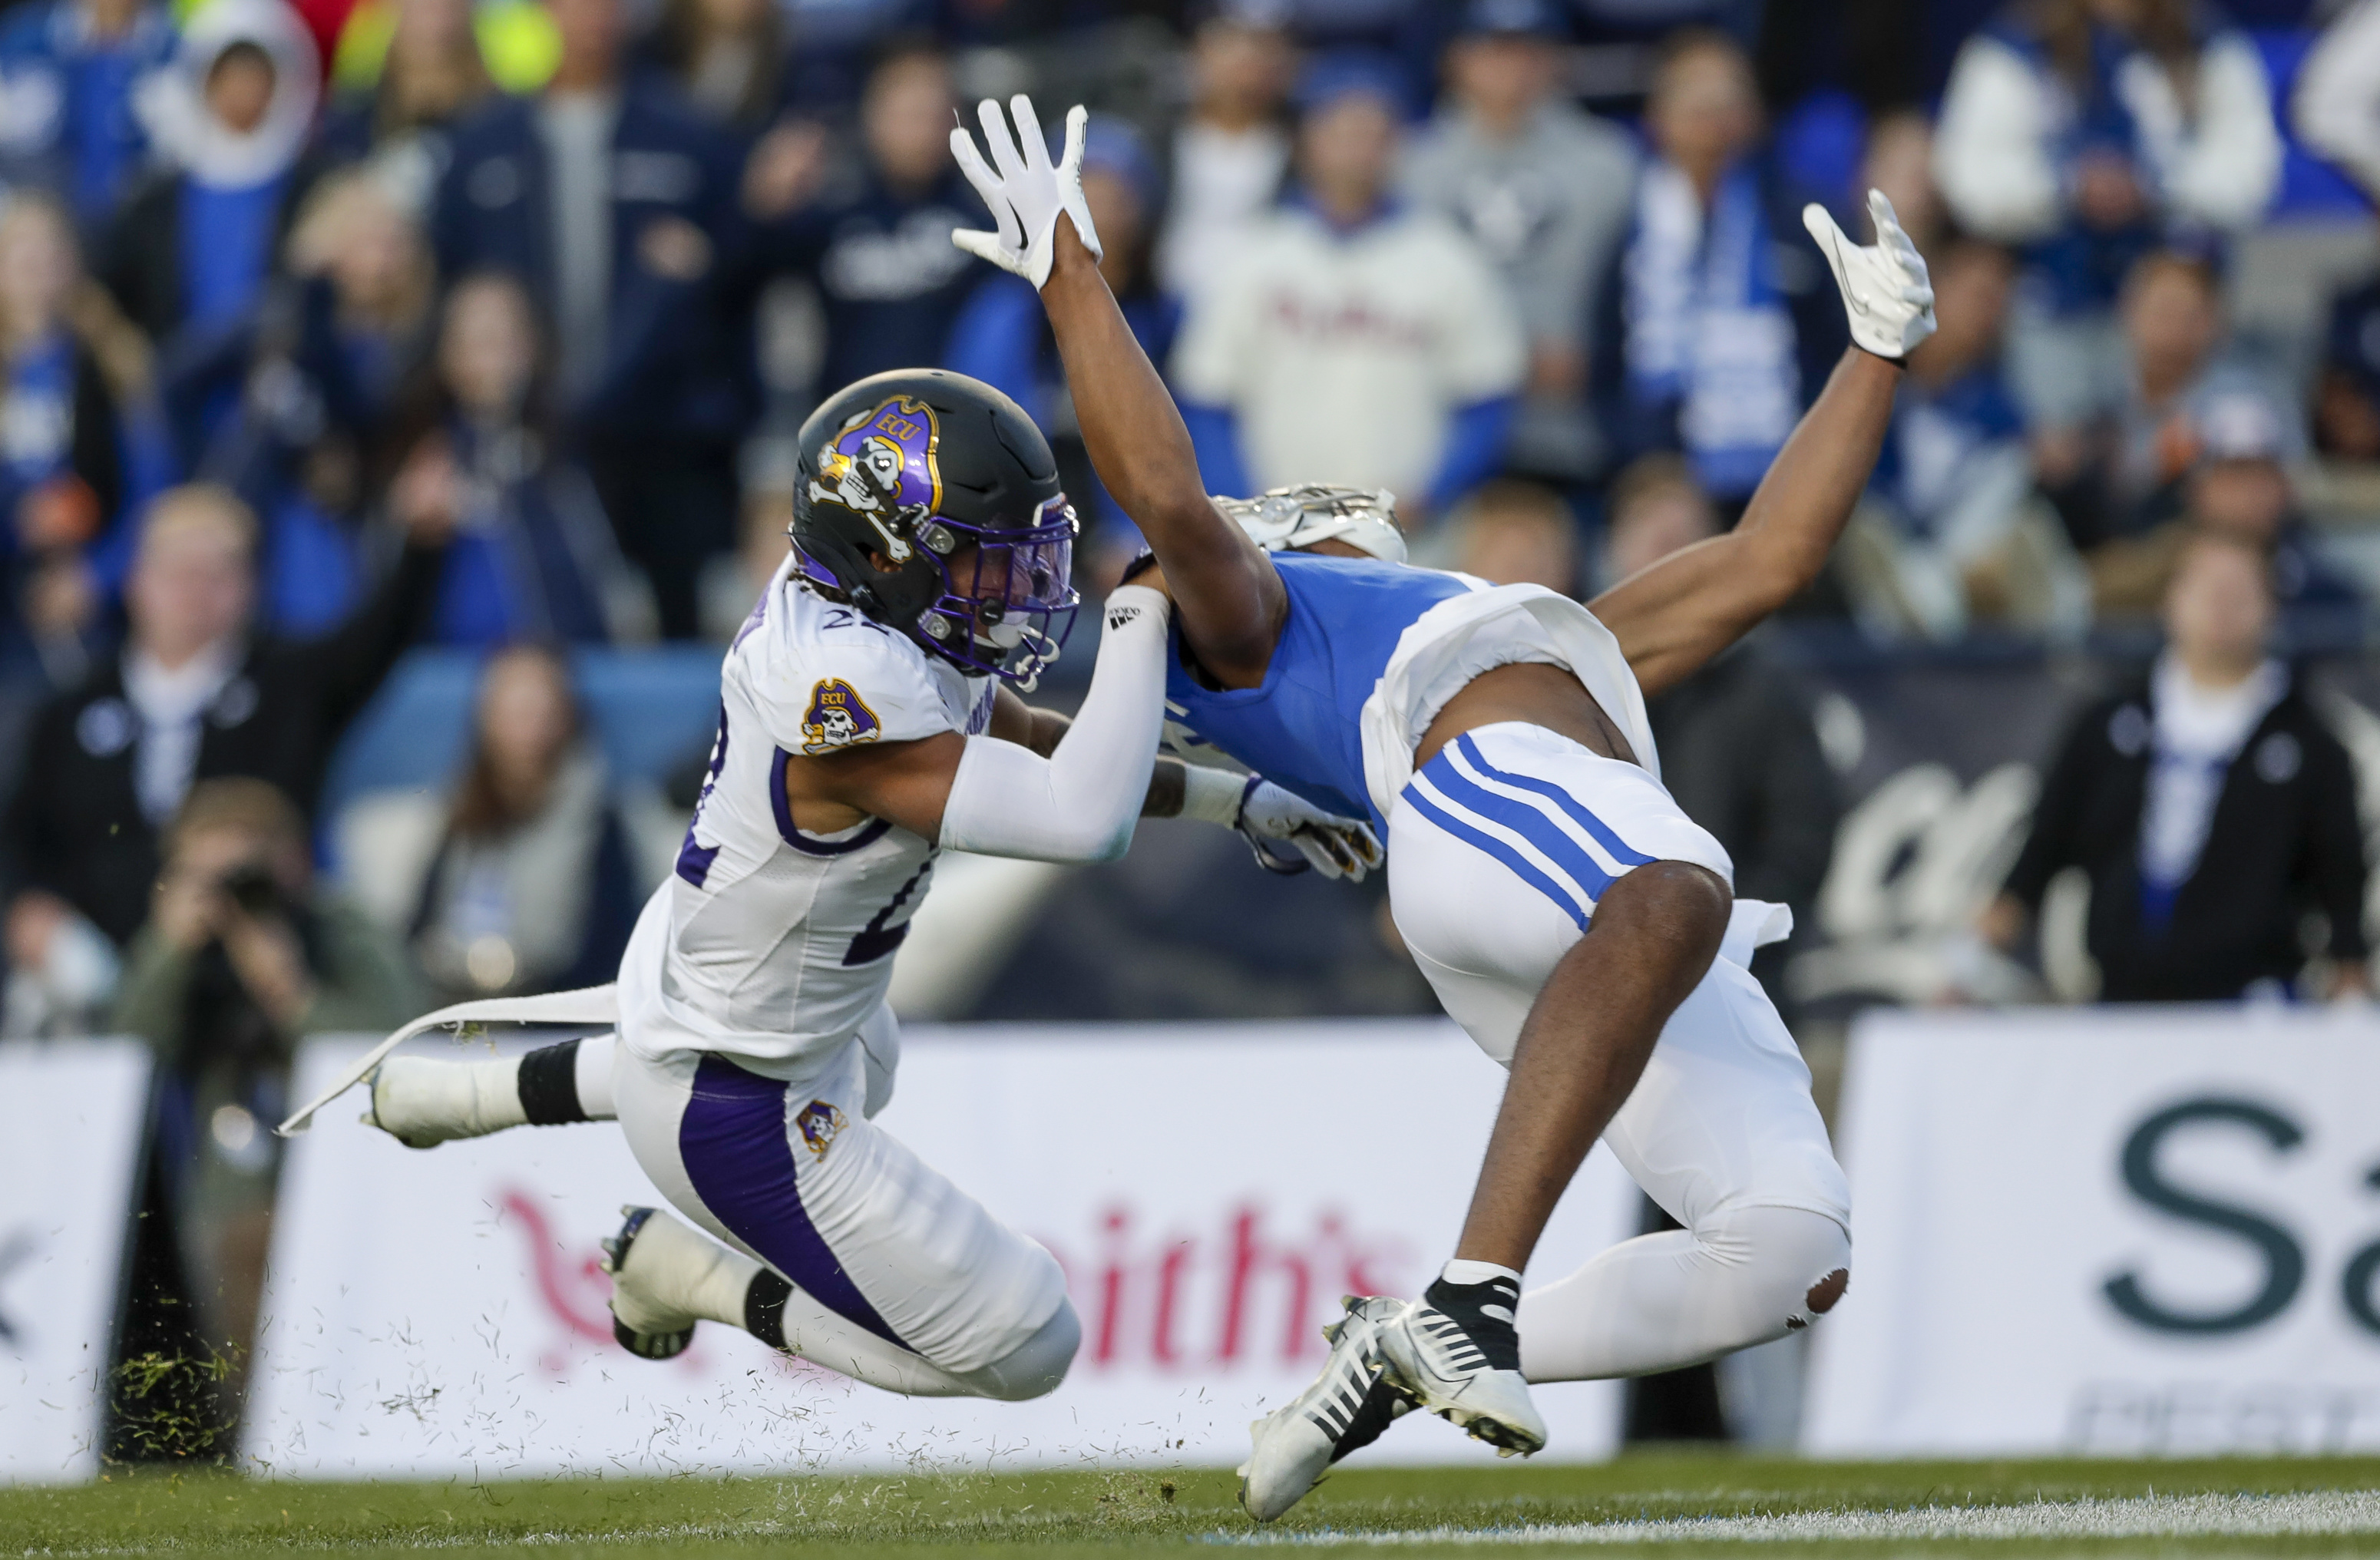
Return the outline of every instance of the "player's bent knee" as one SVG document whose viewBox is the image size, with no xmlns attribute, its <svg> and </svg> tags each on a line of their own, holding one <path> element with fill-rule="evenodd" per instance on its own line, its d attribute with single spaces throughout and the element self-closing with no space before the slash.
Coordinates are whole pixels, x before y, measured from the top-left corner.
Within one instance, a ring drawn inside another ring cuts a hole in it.
<svg viewBox="0 0 2380 1560">
<path fill-rule="evenodd" d="M 982 1397 L 1003 1401 L 1022 1401 L 1048 1395 L 1064 1380 L 1082 1338 L 1080 1322 L 1071 1304 L 1063 1301 L 1057 1312 L 1034 1335 L 1004 1357 L 963 1376 Z"/>
<path fill-rule="evenodd" d="M 1763 1207 L 1745 1210 L 1734 1221 L 1737 1234 L 1748 1242 L 1766 1309 L 1781 1313 L 1783 1331 L 1800 1331 L 1835 1308 L 1849 1287 L 1852 1242 L 1842 1225 L 1827 1215 L 1793 1207 Z"/>
<path fill-rule="evenodd" d="M 1597 904 L 1597 917 L 1609 910 L 1632 920 L 1642 918 L 1655 923 L 1690 945 L 1706 945 L 1714 954 L 1725 935 L 1733 908 L 1732 891 L 1722 876 L 1705 865 L 1680 860 L 1658 860 L 1634 868 L 1617 879 Z"/>
</svg>

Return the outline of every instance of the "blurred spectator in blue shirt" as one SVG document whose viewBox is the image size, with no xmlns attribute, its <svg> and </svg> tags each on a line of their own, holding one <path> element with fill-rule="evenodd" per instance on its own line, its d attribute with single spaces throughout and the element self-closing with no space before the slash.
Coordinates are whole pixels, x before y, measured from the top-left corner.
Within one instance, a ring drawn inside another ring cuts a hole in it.
<svg viewBox="0 0 2380 1560">
<path fill-rule="evenodd" d="M 748 417 L 748 333 L 722 283 L 740 247 L 732 143 L 660 80 L 625 73 L 620 0 L 561 0 L 552 7 L 563 51 L 551 83 L 532 99 L 498 99 L 457 133 L 454 163 L 440 184 L 432 233 L 445 275 L 497 269 L 514 273 L 542 308 L 556 347 L 555 375 L 562 426 L 589 467 L 623 546 L 650 577 L 663 634 L 685 638 L 698 631 L 697 579 L 706 558 L 732 549 L 737 503 L 735 448 Z"/>
<path fill-rule="evenodd" d="M 1613 286 L 1620 430 L 1629 450 L 1676 449 L 1685 455 L 1703 489 L 1725 509 L 1747 500 L 1842 346 L 1845 327 L 1822 260 L 1800 236 L 1798 201 L 1773 173 L 1761 151 L 1761 111 L 1750 64 L 1738 43 L 1720 32 L 1694 30 L 1671 40 L 1657 75 L 1645 121 L 1655 152 L 1636 186 L 1634 224 Z"/>
<path fill-rule="evenodd" d="M 66 198 L 86 233 L 98 231 L 137 175 L 150 149 L 147 134 L 133 108 L 144 80 L 170 62 L 176 41 L 167 7 L 143 0 L 41 0 L 14 9 L 0 26 L 0 173 L 11 183 L 31 183 L 54 189 Z"/>
<path fill-rule="evenodd" d="M 2024 426 L 1999 370 L 1998 348 L 2015 263 L 2006 249 L 1978 240 L 1959 238 L 1929 255 L 1937 295 L 1937 332 L 1912 354 L 1896 399 L 1893 421 L 1841 553 L 1857 614 L 1873 630 L 1888 635 L 1912 631 L 1938 639 L 1957 638 L 1980 605 L 1975 594 L 1991 595 L 2011 528 L 2033 494 L 2033 468 Z"/>
<path fill-rule="evenodd" d="M 992 384 L 1018 401 L 1051 439 L 1064 487 L 1089 532 L 1088 549 L 1096 567 L 1118 574 L 1140 546 L 1139 534 L 1104 491 L 1089 464 L 1048 321 L 1033 287 L 1020 279 L 997 274 L 978 287 L 953 327 L 945 367 Z M 1154 220 L 1163 207 L 1163 188 L 1155 163 L 1135 132 L 1121 121 L 1094 117 L 1087 134 L 1083 163 L 1083 188 L 1104 248 L 1099 267 L 1139 345 L 1155 364 L 1168 361 L 1182 316 L 1179 301 L 1156 287 L 1150 266 Z"/>
<path fill-rule="evenodd" d="M 2257 417 L 2284 464 L 2301 457 L 2306 445 L 2302 428 L 2273 377 L 2228 343 L 2216 280 L 2210 267 L 2190 256 L 2162 250 L 2141 260 L 2127 279 L 2121 299 L 2131 382 L 2127 395 L 2079 426 L 2036 433 L 2034 446 L 2041 481 L 2090 568 L 2095 606 L 2101 614 L 2147 616 L 2158 610 L 2186 528 L 2174 523 L 2189 515 L 2196 501 L 2196 478 L 2208 456 L 2213 418 L 2228 419 L 2232 443 L 2241 439 L 2238 408 L 2252 403 L 2265 409 Z M 2254 543 L 2267 548 L 2278 539 L 2265 525 Z"/>
<path fill-rule="evenodd" d="M 360 551 L 366 458 L 395 408 L 399 392 L 429 348 L 435 280 L 422 233 L 386 187 L 382 167 L 371 165 L 333 174 L 314 187 L 301 207 L 285 253 L 285 274 L 273 284 L 243 347 L 252 358 L 240 407 L 207 450 L 201 473 L 239 491 L 263 520 L 258 621 L 273 632 L 300 635 L 327 632 L 344 619 L 369 569 Z"/>
<path fill-rule="evenodd" d="M 311 174 L 367 158 L 390 193 L 416 212 L 428 212 L 440 176 L 451 160 L 455 128 L 494 91 L 474 29 L 472 0 L 396 0 L 387 47 L 369 90 L 343 91 L 328 106 L 310 157 Z"/>
<path fill-rule="evenodd" d="M 313 122 L 318 80 L 312 43 L 297 17 L 278 0 L 214 0 L 191 21 L 174 67 L 155 78 L 140 106 L 153 142 L 168 164 L 132 192 L 110 230 L 99 272 L 128 314 L 159 345 L 161 379 L 182 461 L 194 468 L 209 439 L 237 403 L 244 357 L 226 348 L 250 328 L 273 262 L 289 177 Z"/>
<path fill-rule="evenodd" d="M 1295 54 L 1275 15 L 1259 5 L 1223 6 L 1196 28 L 1189 55 L 1191 100 L 1172 139 L 1170 199 L 1157 259 L 1158 280 L 1177 296 L 1189 297 L 1222 269 L 1246 231 L 1271 211 L 1288 171 L 1292 151 L 1284 108 L 1295 74 Z"/>
<path fill-rule="evenodd" d="M 941 364 L 955 317 L 990 270 L 959 250 L 949 240 L 953 228 L 983 224 L 983 209 L 952 161 L 948 139 L 956 109 L 948 62 L 932 47 L 905 46 L 885 58 L 869 76 L 861 112 L 861 148 L 856 161 L 832 170 L 814 201 L 770 224 L 761 241 L 770 269 L 804 274 L 815 284 L 824 309 L 826 341 L 818 382 L 824 392 L 884 369 Z"/>
<path fill-rule="evenodd" d="M 0 208 L 0 560 L 6 560 L 5 598 L 0 598 L 0 671 L 25 671 L 30 652 L 53 684 L 79 679 L 99 600 L 87 550 L 126 514 L 161 490 L 170 473 L 153 396 L 149 344 L 81 271 L 70 217 L 61 203 L 37 192 L 22 192 Z"/>
<path fill-rule="evenodd" d="M 2168 242 L 2206 243 L 2255 224 L 2278 183 L 2282 152 L 2261 58 L 2248 38 L 2193 0 L 2045 0 L 2009 11 L 1961 47 L 1947 91 L 1936 147 L 1936 174 L 1952 212 L 1967 230 L 2025 248 L 2027 265 L 2015 312 L 2010 367 L 2015 388 L 2033 418 L 2057 424 L 2106 391 L 2107 364 L 2116 361 L 2113 310 L 2122 279 L 2141 256 Z"/>
<path fill-rule="evenodd" d="M 2174 517 L 2183 503 L 2183 484 L 2200 451 L 2197 413 L 2211 395 L 2232 389 L 2264 393 L 2267 387 L 2254 366 L 2228 344 L 2218 281 L 2210 266 L 2192 255 L 2161 249 L 2137 262 L 2121 293 L 2121 393 L 2096 405 L 2080 420 L 2037 429 L 2034 440 L 2043 488 L 2056 502 L 2076 546 L 2087 553 L 2107 543 L 2143 535 Z M 2155 589 L 2122 592 L 2127 610 L 2153 611 L 2161 598 Z"/>
<path fill-rule="evenodd" d="M 1530 344 L 1529 373 L 1506 463 L 1554 478 L 1579 480 L 1595 475 L 1604 452 L 1585 399 L 1592 341 L 1593 305 L 1627 230 L 1638 154 L 1627 133 L 1578 109 L 1563 93 L 1563 30 L 1553 0 L 1472 0 L 1445 63 L 1450 100 L 1406 157 L 1404 185 L 1410 196 L 1461 224 L 1500 268 L 1520 309 Z"/>
<path fill-rule="evenodd" d="M 602 642 L 611 636 L 612 601 L 624 568 L 587 475 L 554 449 L 535 309 L 517 280 L 504 272 L 481 272 L 459 281 L 445 299 L 433 362 L 389 440 L 394 457 L 387 501 L 396 524 L 410 531 L 428 514 L 449 518 L 452 537 L 436 605 L 432 637 L 439 643 L 492 647 L 528 639 L 548 643 Z"/>
</svg>

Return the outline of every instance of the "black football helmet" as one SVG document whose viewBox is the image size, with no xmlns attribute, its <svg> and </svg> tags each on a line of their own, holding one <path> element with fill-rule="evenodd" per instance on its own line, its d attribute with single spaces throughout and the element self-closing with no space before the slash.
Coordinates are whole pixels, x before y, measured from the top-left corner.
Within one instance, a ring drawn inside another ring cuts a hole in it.
<svg viewBox="0 0 2380 1560">
<path fill-rule="evenodd" d="M 962 375 L 930 369 L 883 373 L 857 381 L 820 405 L 800 429 L 791 537 L 806 578 L 844 597 L 857 610 L 971 672 L 990 672 L 1028 688 L 1058 653 L 1079 600 L 1071 584 L 1071 553 L 1079 525 L 1059 485 L 1056 463 L 1044 437 L 1020 406 L 994 388 Z"/>
</svg>

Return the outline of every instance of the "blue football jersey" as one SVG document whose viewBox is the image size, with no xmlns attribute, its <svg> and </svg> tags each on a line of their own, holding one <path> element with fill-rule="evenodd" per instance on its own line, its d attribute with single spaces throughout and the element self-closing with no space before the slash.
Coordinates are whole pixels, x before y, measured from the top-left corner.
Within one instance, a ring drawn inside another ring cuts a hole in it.
<svg viewBox="0 0 2380 1560">
<path fill-rule="evenodd" d="M 1169 717 L 1197 738 L 1312 804 L 1342 816 L 1368 818 L 1385 838 L 1386 823 L 1368 802 L 1360 718 L 1406 629 L 1433 606 L 1473 588 L 1456 574 L 1387 562 L 1283 551 L 1272 557 L 1288 593 L 1288 615 L 1261 686 L 1250 689 L 1215 690 L 1200 686 L 1182 662 L 1177 628 L 1166 694 Z"/>
</svg>

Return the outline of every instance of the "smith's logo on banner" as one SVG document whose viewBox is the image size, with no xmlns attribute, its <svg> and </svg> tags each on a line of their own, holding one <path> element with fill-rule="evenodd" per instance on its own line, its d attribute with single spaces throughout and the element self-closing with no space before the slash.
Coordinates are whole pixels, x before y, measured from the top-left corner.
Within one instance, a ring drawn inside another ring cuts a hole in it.
<svg viewBox="0 0 2380 1560">
<path fill-rule="evenodd" d="M 2219 1336 L 2245 1332 L 2279 1317 L 2297 1299 L 2310 1273 L 2306 1244 L 2277 1217 L 2178 1185 L 2165 1178 L 2158 1162 L 2161 1146 L 2174 1134 L 2204 1125 L 2244 1129 L 2279 1158 L 2304 1148 L 2308 1132 L 2286 1110 L 2248 1099 L 2210 1095 L 2182 1101 L 2149 1115 L 2125 1140 L 2120 1157 L 2121 1180 L 2133 1196 L 2153 1209 L 2244 1244 L 2262 1264 L 2263 1278 L 2253 1293 L 2238 1305 L 2207 1311 L 2159 1301 L 2136 1267 L 2107 1280 L 2103 1290 L 2115 1310 L 2138 1325 L 2169 1333 Z M 2375 1306 L 2374 1287 L 2380 1271 L 2380 1240 L 2350 1254 L 2340 1274 L 2339 1298 L 2348 1316 L 2368 1332 L 2380 1336 L 2380 1306 Z M 2380 1165 L 2363 1177 L 2364 1188 L 2380 1192 Z"/>
</svg>

